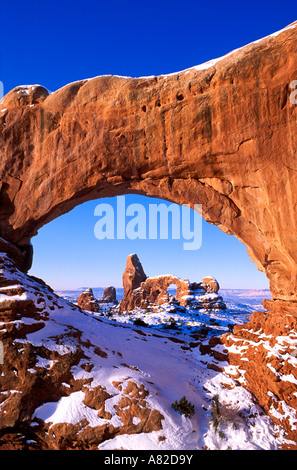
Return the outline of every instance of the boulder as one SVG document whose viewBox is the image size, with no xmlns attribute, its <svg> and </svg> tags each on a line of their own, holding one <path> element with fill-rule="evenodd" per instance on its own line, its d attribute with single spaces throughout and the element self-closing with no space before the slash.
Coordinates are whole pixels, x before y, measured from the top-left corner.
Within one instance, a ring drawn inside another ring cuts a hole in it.
<svg viewBox="0 0 297 470">
<path fill-rule="evenodd" d="M 96 298 L 94 296 L 93 291 L 90 287 L 80 294 L 77 300 L 77 305 L 84 310 L 90 311 L 93 312 L 99 312 L 100 308 L 100 304 Z"/>
<path fill-rule="evenodd" d="M 207 290 L 209 290 L 215 293 L 216 293 L 219 291 L 220 287 L 218 282 L 214 277 L 208 276 L 206 277 L 204 277 L 201 282 L 205 284 L 207 286 Z"/>
<path fill-rule="evenodd" d="M 111 286 L 107 286 L 109 287 L 106 287 L 103 293 L 101 301 L 105 303 L 115 303 L 117 302 L 116 295 L 116 291 L 115 287 Z"/>
</svg>

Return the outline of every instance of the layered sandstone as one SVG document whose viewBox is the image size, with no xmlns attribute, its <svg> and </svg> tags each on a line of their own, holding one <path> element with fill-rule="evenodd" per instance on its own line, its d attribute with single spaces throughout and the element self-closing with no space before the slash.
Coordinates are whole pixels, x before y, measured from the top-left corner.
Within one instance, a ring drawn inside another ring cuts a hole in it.
<svg viewBox="0 0 297 470">
<path fill-rule="evenodd" d="M 297 318 L 295 309 L 288 311 L 281 309 L 277 315 L 267 312 L 253 312 L 248 325 L 236 325 L 232 334 L 223 335 L 221 340 L 227 348 L 229 362 L 234 368 L 232 376 L 251 391 L 266 412 L 273 417 L 274 421 L 280 424 L 285 431 L 289 442 L 285 448 L 296 449 L 297 431 L 296 432 L 297 417 Z"/>
<path fill-rule="evenodd" d="M 0 109 L 1 182 L 0 205 L 0 236 L 26 251 L 32 238 L 41 226 L 86 200 L 131 192 L 164 198 L 180 204 L 202 204 L 204 219 L 239 238 L 247 247 L 249 254 L 259 269 L 264 271 L 269 279 L 273 299 L 297 300 L 297 277 L 295 241 L 297 171 L 295 166 L 297 107 L 290 100 L 291 82 L 296 79 L 296 54 L 297 30 L 296 23 L 279 33 L 241 48 L 220 59 L 171 75 L 146 78 L 126 78 L 114 76 L 103 76 L 72 83 L 50 94 L 41 86 L 16 87 L 3 98 Z"/>
</svg>

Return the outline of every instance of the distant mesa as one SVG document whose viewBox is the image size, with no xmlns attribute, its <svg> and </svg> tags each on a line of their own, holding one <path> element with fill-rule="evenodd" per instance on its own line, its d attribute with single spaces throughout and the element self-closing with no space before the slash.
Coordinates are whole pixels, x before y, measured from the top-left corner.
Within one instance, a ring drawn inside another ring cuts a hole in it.
<svg viewBox="0 0 297 470">
<path fill-rule="evenodd" d="M 223 301 L 222 297 L 218 295 L 219 288 L 219 284 L 215 278 L 209 276 L 204 278 L 199 282 L 191 282 L 186 279 L 182 280 L 172 274 L 147 277 L 137 255 L 132 254 L 127 257 L 126 268 L 122 276 L 124 291 L 124 296 L 120 303 L 119 308 L 119 312 L 131 311 L 138 307 L 142 308 L 146 308 L 152 305 L 161 305 L 165 303 L 170 303 L 182 307 L 189 307 L 194 310 L 205 309 L 220 309 L 225 310 L 226 306 Z M 167 290 L 172 284 L 176 285 L 176 296 L 171 296 Z"/>
</svg>

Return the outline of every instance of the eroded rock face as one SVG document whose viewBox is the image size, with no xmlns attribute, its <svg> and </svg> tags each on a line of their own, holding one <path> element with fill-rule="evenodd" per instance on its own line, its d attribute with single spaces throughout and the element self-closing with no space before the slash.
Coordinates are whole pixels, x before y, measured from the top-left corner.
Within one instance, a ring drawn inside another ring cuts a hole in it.
<svg viewBox="0 0 297 470">
<path fill-rule="evenodd" d="M 287 449 L 296 447 L 292 444 L 297 438 L 296 426 L 297 420 L 297 398 L 296 394 L 297 372 L 297 323 L 296 310 L 287 311 L 281 308 L 278 315 L 267 312 L 253 312 L 248 325 L 236 325 L 232 334 L 222 335 L 221 340 L 228 350 L 228 360 L 234 367 L 232 376 L 242 383 L 254 394 L 266 413 L 271 414 L 274 420 L 280 424 L 286 431 L 288 438 Z M 288 414 L 289 410 L 293 412 L 294 418 Z"/>
<path fill-rule="evenodd" d="M 144 271 L 141 263 L 138 258 L 137 254 L 132 254 L 127 257 L 126 266 L 125 270 L 122 277 L 124 289 L 125 293 L 138 288 L 141 284 L 141 283 L 145 281 L 147 277 Z"/>
<path fill-rule="evenodd" d="M 20 247 L 26 247 L 41 226 L 86 200 L 131 192 L 164 198 L 181 204 L 202 204 L 204 219 L 237 237 L 247 246 L 249 254 L 259 269 L 264 271 L 269 279 L 273 299 L 297 300 L 297 269 L 295 244 L 297 172 L 295 162 L 296 147 L 297 107 L 290 100 L 290 83 L 296 79 L 295 55 L 297 39 L 296 23 L 281 32 L 246 46 L 217 61 L 172 75 L 147 78 L 128 78 L 104 76 L 72 83 L 50 94 L 41 86 L 15 88 L 3 98 L 0 109 L 1 184 L 0 203 L 0 235 Z"/>
</svg>

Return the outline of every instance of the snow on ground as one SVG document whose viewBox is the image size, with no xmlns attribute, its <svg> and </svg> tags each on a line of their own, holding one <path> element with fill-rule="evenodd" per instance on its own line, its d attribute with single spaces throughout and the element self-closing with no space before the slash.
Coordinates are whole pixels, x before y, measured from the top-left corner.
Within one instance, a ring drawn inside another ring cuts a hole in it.
<svg viewBox="0 0 297 470">
<path fill-rule="evenodd" d="M 221 449 L 277 449 L 282 440 L 276 437 L 276 429 L 270 420 L 254 402 L 253 398 L 243 387 L 238 386 L 228 375 L 206 368 L 214 360 L 206 355 L 201 355 L 199 348 L 184 349 L 193 338 L 184 333 L 153 329 L 125 324 L 72 310 L 66 307 L 51 313 L 51 318 L 43 329 L 29 335 L 27 339 L 35 345 L 45 344 L 49 348 L 56 348 L 53 339 L 72 327 L 83 332 L 82 341 L 97 346 L 108 356 L 98 359 L 88 347 L 85 352 L 94 366 L 91 372 L 87 372 L 78 365 L 72 369 L 75 379 L 92 378 L 91 387 L 103 386 L 113 397 L 106 401 L 106 410 L 113 414 L 111 424 L 120 425 L 114 407 L 120 396 L 116 394 L 113 382 L 122 382 L 126 384 L 131 379 L 138 384 L 144 384 L 149 393 L 147 400 L 150 407 L 159 410 L 164 417 L 163 430 L 147 434 L 122 435 L 101 444 L 99 449 L 109 449 L 122 448 L 130 450 L 154 449 L 165 450 Z M 45 403 L 35 411 L 35 416 L 52 423 L 65 422 L 77 423 L 86 416 L 92 427 L 104 423 L 90 408 L 83 404 L 84 392 L 77 392 L 54 403 Z M 187 418 L 172 409 L 171 404 L 184 396 L 195 406 L 195 415 L 191 418 Z M 221 408 L 230 410 L 217 426 L 212 413 L 213 400 L 218 395 Z M 165 440 L 159 441 L 159 436 L 165 436 Z"/>
<path fill-rule="evenodd" d="M 270 294 L 269 290 L 264 290 L 260 291 L 240 289 L 230 289 L 226 290 L 222 289 L 220 292 L 227 307 L 226 311 L 218 309 L 207 310 L 203 309 L 196 310 L 178 306 L 168 303 L 161 305 L 158 308 L 152 307 L 145 309 L 137 308 L 133 311 L 123 315 L 113 304 L 101 304 L 100 312 L 93 314 L 98 317 L 105 317 L 118 322 L 128 324 L 133 324 L 140 321 L 153 328 L 163 329 L 174 328 L 182 332 L 189 333 L 201 332 L 201 327 L 210 334 L 220 334 L 225 333 L 231 330 L 235 324 L 242 324 L 247 322 L 252 312 L 256 310 L 264 310 L 261 302 L 263 298 L 270 298 Z M 76 304 L 78 296 L 86 288 L 81 288 L 73 291 L 58 291 L 57 293 L 62 297 Z M 104 288 L 92 288 L 95 298 L 101 298 Z M 123 289 L 117 288 L 117 298 L 119 302 L 123 295 Z M 208 294 L 199 298 L 202 299 L 212 294 Z M 171 294 L 174 295 L 174 290 L 172 290 Z"/>
<path fill-rule="evenodd" d="M 122 448 L 130 450 L 154 449 L 165 450 L 222 449 L 277 449 L 282 440 L 275 435 L 276 430 L 270 420 L 254 402 L 253 398 L 242 386 L 236 386 L 234 381 L 225 374 L 207 368 L 207 364 L 212 362 L 211 358 L 200 353 L 199 348 L 182 349 L 181 345 L 186 346 L 191 338 L 181 333 L 160 331 L 158 335 L 156 330 L 128 325 L 121 325 L 104 318 L 98 321 L 94 315 L 66 309 L 51 313 L 51 318 L 44 329 L 28 335 L 28 340 L 35 345 L 40 345 L 45 343 L 47 347 L 55 348 L 54 338 L 68 328 L 75 328 L 83 331 L 82 342 L 89 341 L 107 354 L 106 358 L 95 358 L 90 349 L 85 350 L 94 366 L 91 372 L 86 372 L 78 364 L 72 371 L 75 378 L 92 378 L 91 387 L 102 386 L 114 397 L 106 400 L 106 410 L 113 414 L 111 424 L 120 425 L 114 407 L 120 395 L 116 395 L 113 382 L 128 383 L 130 379 L 139 384 L 144 384 L 149 393 L 147 400 L 151 408 L 159 410 L 164 417 L 163 430 L 147 434 L 122 435 L 101 444 L 99 449 L 109 449 Z M 35 412 L 35 417 L 51 423 L 66 422 L 77 423 L 86 416 L 92 427 L 106 422 L 97 416 L 96 412 L 83 404 L 84 392 L 80 391 L 62 398 L 58 402 L 44 403 Z M 172 409 L 171 404 L 184 396 L 195 406 L 195 415 L 191 418 L 187 418 Z M 213 398 L 218 395 L 221 407 L 228 410 L 217 427 L 214 423 L 212 412 Z M 159 436 L 165 436 L 166 440 L 159 442 Z M 180 344 L 177 340 L 186 342 Z"/>
<path fill-rule="evenodd" d="M 34 346 L 42 346 L 61 355 L 77 351 L 77 337 L 72 332 L 79 332 L 79 346 L 83 351 L 83 358 L 71 370 L 74 380 L 90 379 L 89 388 L 103 387 L 111 396 L 105 400 L 105 410 L 111 413 L 110 424 L 116 427 L 121 426 L 121 420 L 116 411 L 116 406 L 121 398 L 121 393 L 114 384 L 121 381 L 124 389 L 131 381 L 149 391 L 145 399 L 150 409 L 159 411 L 163 417 L 161 430 L 147 433 L 119 435 L 113 439 L 103 441 L 98 449 L 157 450 L 169 450 L 236 449 L 245 450 L 262 449 L 266 450 L 277 449 L 285 442 L 281 432 L 264 413 L 247 390 L 232 378 L 232 369 L 227 362 L 218 364 L 214 357 L 201 353 L 199 342 L 208 341 L 208 334 L 199 340 L 193 336 L 193 328 L 165 328 L 154 320 L 152 326 L 141 326 L 124 322 L 123 318 L 113 319 L 80 310 L 67 300 L 57 297 L 46 288 L 19 272 L 14 272 L 14 286 L 26 286 L 26 298 L 36 298 L 42 293 L 44 311 L 49 315 L 44 327 L 27 335 L 25 339 L 16 339 L 18 343 L 30 343 Z M 56 423 L 79 423 L 86 417 L 90 426 L 99 426 L 107 421 L 98 416 L 97 412 L 84 403 L 85 390 L 75 391 L 55 402 L 46 402 L 36 408 L 33 417 L 32 429 L 36 420 L 41 419 L 52 426 Z M 172 408 L 172 402 L 180 400 L 184 395 L 194 407 L 195 413 L 190 419 Z M 36 365 L 49 371 L 54 365 L 54 361 L 47 361 L 40 357 Z M 218 318 L 222 322 L 221 313 L 217 312 L 209 320 Z M 209 367 L 218 366 L 223 367 L 222 373 Z M 90 369 L 81 366 L 89 363 L 94 366 Z M 201 317 L 194 328 L 200 327 Z M 205 311 L 203 321 L 208 318 Z M 67 382 L 63 385 L 70 388 Z M 138 419 L 134 415 L 133 422 Z M 24 292 L 19 296 L 24 298 Z"/>
</svg>

